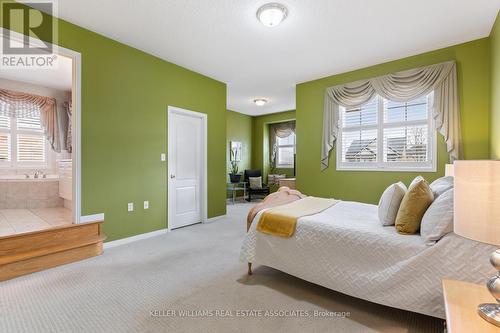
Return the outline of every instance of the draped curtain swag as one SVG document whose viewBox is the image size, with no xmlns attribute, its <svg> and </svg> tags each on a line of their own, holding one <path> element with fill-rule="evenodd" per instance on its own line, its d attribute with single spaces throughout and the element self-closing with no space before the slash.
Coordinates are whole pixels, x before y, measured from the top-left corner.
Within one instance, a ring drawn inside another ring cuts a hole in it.
<svg viewBox="0 0 500 333">
<path fill-rule="evenodd" d="M 65 143 L 65 148 L 69 154 L 70 153 L 72 152 L 72 101 L 70 100 L 69 102 L 65 102 L 64 105 L 65 110 L 68 118 L 66 135 L 64 145 Z"/>
<path fill-rule="evenodd" d="M 293 133 L 295 133 L 295 121 L 288 121 L 290 122 L 276 123 L 270 125 L 270 145 L 271 149 L 270 153 L 271 153 L 270 159 L 271 163 L 271 167 L 273 170 L 276 166 L 277 145 L 276 137 L 283 138 L 287 137 Z"/>
<path fill-rule="evenodd" d="M 435 121 L 435 128 L 444 136 L 451 161 L 461 158 L 461 138 L 459 100 L 457 86 L 457 80 L 456 65 L 454 60 L 429 66 L 413 69 L 382 76 L 327 88 L 325 94 L 323 121 L 323 132 L 321 158 L 321 170 L 327 169 L 329 154 L 333 148 L 338 134 L 339 107 L 359 107 L 371 100 L 376 94 L 383 98 L 397 102 L 406 102 L 428 94 L 434 92 L 432 108 L 432 115 Z"/>
<path fill-rule="evenodd" d="M 3 116 L 18 118 L 36 118 L 40 117 L 41 123 L 46 137 L 54 151 L 59 152 L 61 151 L 59 136 L 59 128 L 57 116 L 57 109 L 56 100 L 53 98 L 46 97 L 0 89 L 0 115 Z"/>
</svg>

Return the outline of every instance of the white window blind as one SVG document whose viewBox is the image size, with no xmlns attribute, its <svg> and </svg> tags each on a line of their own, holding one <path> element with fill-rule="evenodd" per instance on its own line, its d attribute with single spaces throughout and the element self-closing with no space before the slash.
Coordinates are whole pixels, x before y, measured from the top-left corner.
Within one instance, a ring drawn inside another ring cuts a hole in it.
<svg viewBox="0 0 500 333">
<path fill-rule="evenodd" d="M 343 162 L 350 162 L 357 163 L 364 162 L 366 163 L 370 162 L 375 163 L 377 160 L 377 131 L 374 129 L 357 129 L 359 130 L 344 131 L 342 134 L 342 157 Z"/>
<path fill-rule="evenodd" d="M 10 117 L 0 116 L 0 163 L 3 162 L 10 162 L 11 158 L 10 149 L 11 144 L 10 141 Z"/>
<path fill-rule="evenodd" d="M 344 129 L 345 128 L 362 126 L 371 125 L 376 125 L 378 116 L 378 102 L 376 98 L 374 98 L 366 104 L 358 108 L 344 109 L 344 117 L 341 117 Z"/>
<path fill-rule="evenodd" d="M 0 115 L 0 167 L 18 167 L 27 166 L 44 167 L 47 163 L 47 143 L 39 117 L 31 118 L 11 118 Z"/>
<path fill-rule="evenodd" d="M 295 133 L 291 133 L 288 137 L 284 138 L 276 137 L 277 148 L 276 157 L 276 166 L 279 168 L 294 168 L 295 140 L 296 138 Z"/>
<path fill-rule="evenodd" d="M 38 135 L 34 135 L 18 134 L 17 139 L 17 158 L 18 162 L 45 162 L 45 140 L 43 136 Z"/>
<path fill-rule="evenodd" d="M 340 130 L 337 146 L 337 168 L 341 170 L 406 170 L 431 171 L 435 170 L 435 134 L 430 108 L 432 100 L 432 94 L 404 103 L 400 103 L 386 100 L 377 96 L 361 107 L 355 108 L 341 108 L 339 124 Z"/>
<path fill-rule="evenodd" d="M 4 161 L 5 162 L 10 162 L 11 160 L 10 147 L 10 135 L 5 133 L 0 133 L 0 162 Z"/>
<path fill-rule="evenodd" d="M 20 130 L 37 131 L 42 132 L 41 122 L 39 117 L 35 118 L 17 118 L 17 129 Z"/>
<path fill-rule="evenodd" d="M 10 117 L 0 116 L 0 129 L 9 130 L 10 128 Z"/>
</svg>

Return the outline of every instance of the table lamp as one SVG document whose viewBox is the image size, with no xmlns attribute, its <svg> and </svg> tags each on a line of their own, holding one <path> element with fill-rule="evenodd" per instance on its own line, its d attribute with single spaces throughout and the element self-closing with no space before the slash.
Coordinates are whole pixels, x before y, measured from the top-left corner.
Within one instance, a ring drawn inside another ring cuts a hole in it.
<svg viewBox="0 0 500 333">
<path fill-rule="evenodd" d="M 454 162 L 454 232 L 460 236 L 484 243 L 500 246 L 500 161 L 484 160 L 461 160 Z M 478 305 L 478 313 L 482 318 L 495 325 L 500 326 L 500 250 L 496 250 L 490 257 L 490 261 L 497 271 L 497 275 L 490 278 L 487 283 L 487 287 L 498 303 L 487 303 Z"/>
</svg>

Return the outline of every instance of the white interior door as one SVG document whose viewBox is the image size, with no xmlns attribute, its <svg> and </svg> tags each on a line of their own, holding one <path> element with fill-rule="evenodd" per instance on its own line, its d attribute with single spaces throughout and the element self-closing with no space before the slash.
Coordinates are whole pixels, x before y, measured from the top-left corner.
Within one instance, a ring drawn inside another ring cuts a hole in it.
<svg viewBox="0 0 500 333">
<path fill-rule="evenodd" d="M 170 229 L 177 228 L 201 222 L 202 218 L 202 202 L 201 197 L 202 183 L 203 145 L 204 135 L 203 118 L 192 112 L 179 112 L 169 109 L 169 134 L 168 149 L 169 161 L 168 169 L 169 203 L 169 223 Z"/>
</svg>

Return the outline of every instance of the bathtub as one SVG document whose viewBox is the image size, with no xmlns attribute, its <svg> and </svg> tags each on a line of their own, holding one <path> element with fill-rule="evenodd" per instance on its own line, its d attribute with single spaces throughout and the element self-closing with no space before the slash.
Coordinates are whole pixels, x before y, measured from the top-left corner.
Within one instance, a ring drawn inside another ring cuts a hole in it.
<svg viewBox="0 0 500 333">
<path fill-rule="evenodd" d="M 59 175 L 48 175 L 44 178 L 34 178 L 31 174 L 29 179 L 24 175 L 0 175 L 0 209 L 20 209 L 41 208 L 62 207 L 64 203 L 63 199 L 59 195 Z"/>
</svg>

